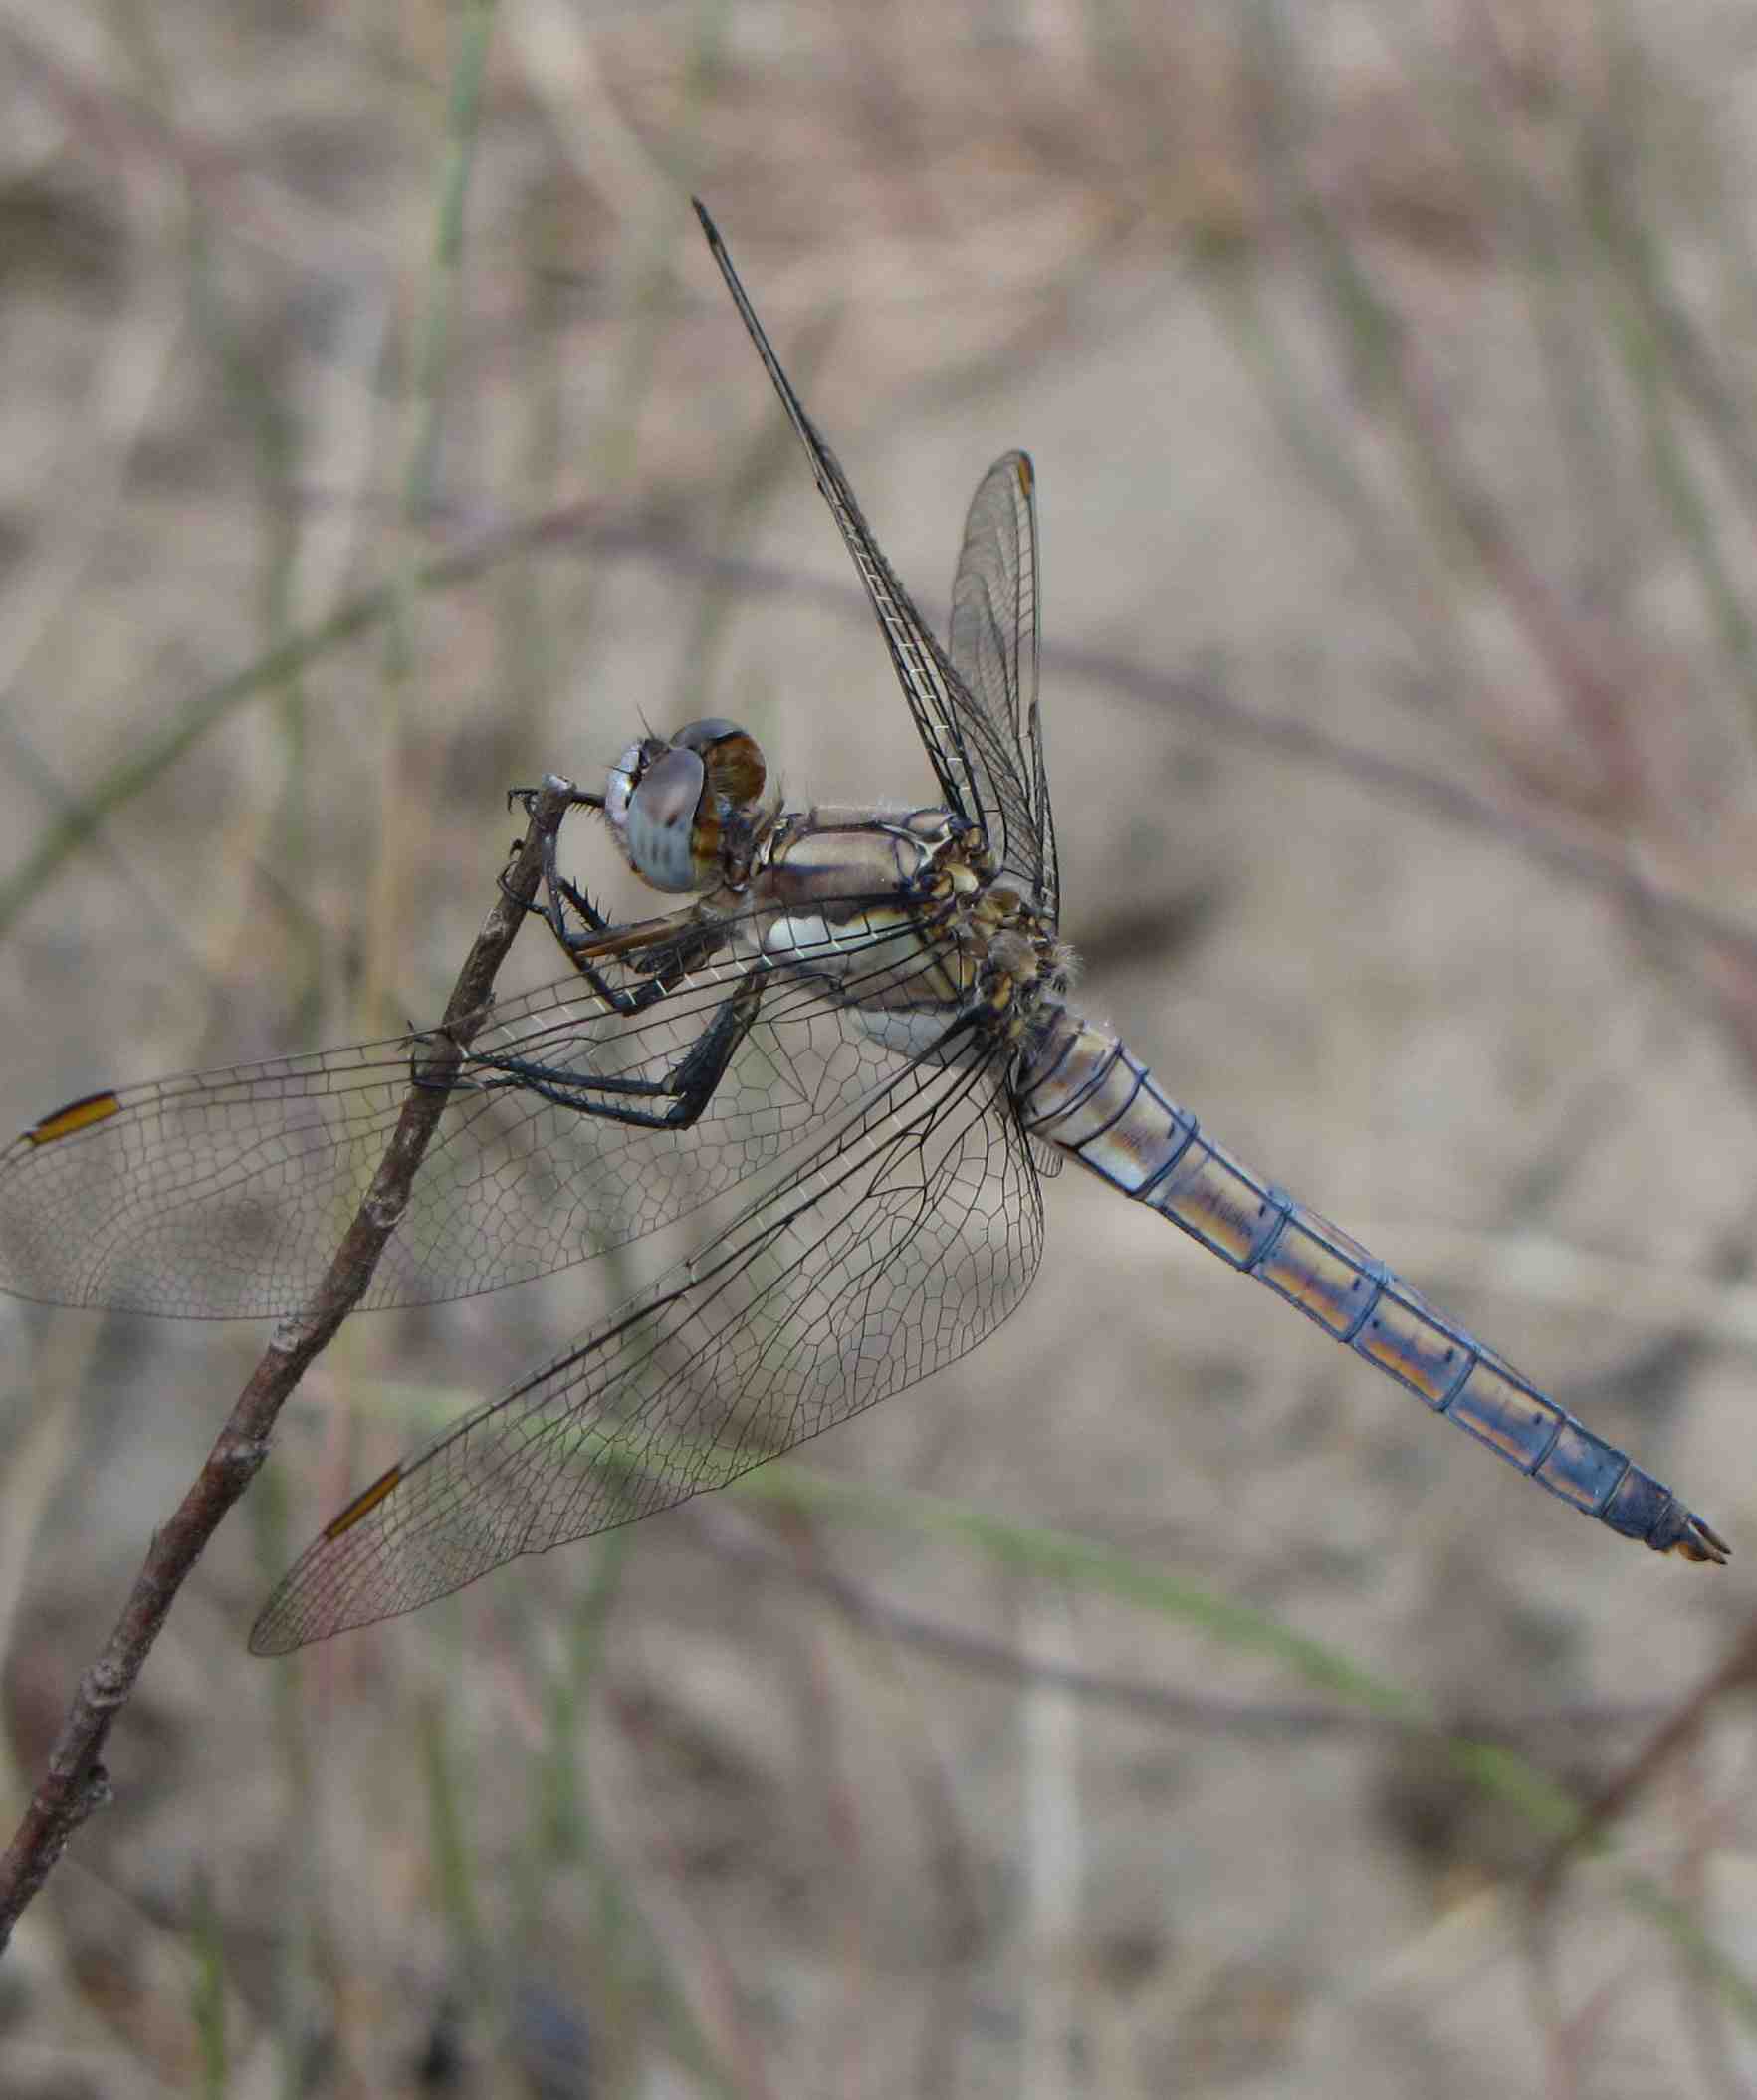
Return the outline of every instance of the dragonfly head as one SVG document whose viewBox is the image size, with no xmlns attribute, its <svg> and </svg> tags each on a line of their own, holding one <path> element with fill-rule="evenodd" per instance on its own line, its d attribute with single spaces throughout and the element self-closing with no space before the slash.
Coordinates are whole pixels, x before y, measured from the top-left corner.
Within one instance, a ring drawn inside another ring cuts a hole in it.
<svg viewBox="0 0 1757 2100">
<path fill-rule="evenodd" d="M 603 805 L 606 821 L 633 870 L 652 887 L 675 894 L 710 889 L 745 879 L 754 850 L 779 815 L 780 797 L 757 741 L 746 731 L 725 719 L 710 718 L 687 725 L 668 738 L 649 736 L 629 746 L 609 771 Z"/>
</svg>

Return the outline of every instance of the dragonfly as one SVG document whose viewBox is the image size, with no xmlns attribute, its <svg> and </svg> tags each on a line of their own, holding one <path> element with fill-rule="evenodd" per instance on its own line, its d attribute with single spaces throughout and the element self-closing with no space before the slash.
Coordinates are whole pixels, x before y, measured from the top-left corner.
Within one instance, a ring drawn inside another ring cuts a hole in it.
<svg viewBox="0 0 1757 2100">
<path fill-rule="evenodd" d="M 943 646 L 882 554 L 843 471 L 790 384 L 707 210 L 696 206 L 708 244 L 864 585 L 936 785 L 921 805 L 787 808 L 758 741 L 719 717 L 629 743 L 597 791 L 572 791 L 644 883 L 673 901 L 658 917 L 615 924 L 549 859 L 534 907 L 567 958 L 557 982 L 500 1003 L 448 1078 L 444 1116 L 364 1302 L 394 1306 L 459 1297 L 547 1275 L 719 1206 L 728 1220 L 553 1357 L 390 1467 L 329 1522 L 274 1591 L 251 1631 L 252 1650 L 270 1655 L 425 1605 L 509 1561 L 635 1520 L 719 1486 L 948 1366 L 989 1336 L 1025 1297 L 1043 1251 L 1043 1184 L 1069 1158 L 1259 1283 L 1572 1508 L 1660 1552 L 1720 1564 L 1730 1549 L 1709 1522 L 1340 1230 L 1216 1143 L 1113 1031 L 1073 1010 L 1038 691 L 1039 619 L 1035 473 L 1027 454 L 1009 451 L 984 475 L 968 511 Z M 44 1117 L 0 1153 L 0 1288 L 50 1302 L 209 1317 L 291 1313 L 305 1301 L 365 1190 L 421 1059 L 405 1037 L 99 1091 Z"/>
</svg>

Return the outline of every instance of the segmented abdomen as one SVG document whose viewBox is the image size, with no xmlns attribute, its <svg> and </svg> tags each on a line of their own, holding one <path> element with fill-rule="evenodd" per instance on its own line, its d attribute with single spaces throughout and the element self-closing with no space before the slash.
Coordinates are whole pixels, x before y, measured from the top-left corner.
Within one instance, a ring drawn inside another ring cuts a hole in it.
<svg viewBox="0 0 1757 2100">
<path fill-rule="evenodd" d="M 1149 1071 L 1109 1030 L 1057 1011 L 1016 1088 L 1021 1116 L 1032 1133 L 1059 1146 L 1123 1193 L 1155 1209 L 1235 1268 L 1262 1282 L 1338 1339 L 1573 1507 L 1655 1549 L 1698 1561 L 1725 1561 L 1726 1543 L 1667 1488 L 1538 1390 L 1467 1331 L 1439 1312 L 1346 1233 L 1237 1162 L 1200 1131 L 1196 1118 L 1163 1096 Z"/>
</svg>

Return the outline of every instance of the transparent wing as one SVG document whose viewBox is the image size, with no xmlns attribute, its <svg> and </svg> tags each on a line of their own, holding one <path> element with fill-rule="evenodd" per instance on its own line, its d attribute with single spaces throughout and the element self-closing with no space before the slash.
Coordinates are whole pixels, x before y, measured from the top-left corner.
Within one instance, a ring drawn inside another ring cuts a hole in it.
<svg viewBox="0 0 1757 2100">
<path fill-rule="evenodd" d="M 831 510 L 873 605 L 909 708 L 950 811 L 982 824 L 998 861 L 1042 898 L 1045 848 L 1032 813 L 1032 798 L 1016 736 L 1005 730 L 972 696 L 880 551 L 837 460 L 812 423 L 780 365 L 708 213 L 698 200 L 695 206 L 710 247 L 752 339 L 811 462 L 816 482 Z"/>
<path fill-rule="evenodd" d="M 1043 751 L 1038 690 L 1039 624 L 1034 470 L 1027 454 L 1013 450 L 996 461 L 981 482 L 970 507 L 954 582 L 948 654 L 969 695 L 1015 755 L 1026 795 L 1023 811 L 1006 812 L 1005 835 L 1010 852 L 1015 839 L 1023 849 L 1004 863 L 1026 882 L 1054 919 L 1058 906 L 1058 869 Z M 1011 783 L 1002 779 L 994 785 L 1003 802 Z"/>
<path fill-rule="evenodd" d="M 891 926 L 867 939 L 864 966 L 847 975 L 848 930 L 836 937 L 837 977 L 815 975 L 809 948 L 778 968 L 730 958 L 701 965 L 659 1003 L 632 1017 L 608 1010 L 577 974 L 500 1005 L 476 1042 L 422 1167 L 408 1209 L 362 1302 L 380 1307 L 465 1296 L 550 1273 L 658 1229 L 781 1156 L 787 1146 L 900 1068 L 906 1054 L 875 1040 L 849 1004 L 882 995 L 894 1004 L 926 966 L 920 942 Z M 0 1150 L 0 1289 L 36 1300 L 186 1316 L 280 1315 L 302 1306 L 326 1269 L 381 1158 L 419 1059 L 419 1039 L 402 1038 L 148 1082 L 70 1105 Z M 598 1118 L 507 1076 L 497 1059 L 549 1075 L 549 1091 L 654 1110 L 667 1099 L 588 1092 L 591 1079 L 664 1083 L 737 998 L 748 1000 L 761 967 L 756 1019 L 694 1124 L 655 1130 Z M 603 974 L 624 990 L 644 982 L 632 965 L 609 963 Z"/>
<path fill-rule="evenodd" d="M 1004 1083 L 1005 1048 L 980 1044 L 955 1056 L 934 1052 L 881 1087 L 702 1255 L 678 1265 L 538 1373 L 456 1422 L 429 1446 L 382 1477 L 326 1528 L 273 1594 L 251 1634 L 253 1651 L 275 1653 L 425 1604 L 520 1554 L 541 1551 L 637 1518 L 724 1483 L 962 1356 L 1007 1316 L 1031 1283 L 1041 1250 L 1041 1204 L 1035 1176 Z"/>
</svg>

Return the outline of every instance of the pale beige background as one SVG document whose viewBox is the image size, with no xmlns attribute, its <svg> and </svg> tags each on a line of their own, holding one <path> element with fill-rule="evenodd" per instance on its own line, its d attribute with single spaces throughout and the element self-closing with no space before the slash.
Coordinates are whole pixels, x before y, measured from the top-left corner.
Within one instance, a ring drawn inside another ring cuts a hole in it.
<svg viewBox="0 0 1757 2100">
<path fill-rule="evenodd" d="M 1580 844 L 1756 929 L 1749 481 L 1753 40 L 1737 8 L 1271 8 L 501 7 L 452 286 L 434 270 L 458 22 L 444 11 L 172 5 L 9 9 L 0 165 L 0 813 L 19 868 L 64 811 L 229 676 L 425 559 L 583 503 L 553 545 L 508 555 L 240 704 L 88 832 L 0 943 L 0 1125 L 107 1081 L 395 1030 L 441 1001 L 512 833 L 500 791 L 552 765 L 587 777 L 639 726 L 720 711 L 757 728 L 799 799 L 920 794 L 928 778 L 836 539 L 686 211 L 699 187 L 902 576 L 942 607 L 966 497 L 997 451 L 1026 443 L 1040 472 L 1050 753 L 1081 992 L 1229 1145 L 1341 1221 L 1705 1510 L 1740 1549 L 1726 1573 L 1674 1568 L 1574 1517 L 1189 1244 L 1071 1172 L 1052 1187 L 1041 1283 L 980 1354 L 803 1454 L 808 1467 L 1086 1538 L 1259 1610 L 1470 1726 L 1510 1728 L 1539 1770 L 1587 1794 L 1621 1768 L 1740 1630 L 1756 1543 L 1751 955 L 1554 862 Z M 1401 1743 L 1236 1645 L 891 1524 L 792 1521 L 729 1496 L 641 1527 L 620 1563 L 582 1546 L 292 1668 L 249 1661 L 242 1638 L 275 1566 L 423 1422 L 489 1390 L 585 1322 L 609 1286 L 582 1271 L 513 1295 L 356 1323 L 289 1414 L 272 1471 L 191 1586 L 111 1747 L 118 1805 L 80 1841 L 0 1972 L 0 2083 L 19 2095 L 199 2090 L 192 1993 L 204 1947 L 224 1964 L 229 2093 L 1732 2094 L 1757 2072 L 1749 2034 L 1626 1892 L 1637 1867 L 1740 1974 L 1753 1954 L 1748 1724 L 1734 1703 L 1564 1889 L 1546 1962 L 1522 1931 L 1541 1833 L 1428 1748 Z M 73 1682 L 263 1337 L 5 1307 L 0 1532 L 9 1823 Z M 894 1612 L 1164 1696 L 1136 1709 L 923 1646 Z M 435 517 L 407 524 L 411 463 L 431 440 Z M 434 309 L 450 314 L 437 394 L 423 397 Z M 1258 717 L 1317 731 L 1323 751 L 1252 735 Z M 1447 787 L 1510 821 L 1442 816 Z M 576 1805 L 542 1821 L 557 1767 Z"/>
</svg>

